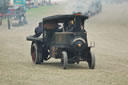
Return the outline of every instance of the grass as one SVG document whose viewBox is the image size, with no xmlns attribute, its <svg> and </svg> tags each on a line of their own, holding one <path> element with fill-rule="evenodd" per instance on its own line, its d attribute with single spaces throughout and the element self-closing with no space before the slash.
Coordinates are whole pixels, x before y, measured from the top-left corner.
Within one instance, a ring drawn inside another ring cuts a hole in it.
<svg viewBox="0 0 128 85">
<path fill-rule="evenodd" d="M 27 10 L 26 14 L 28 23 L 31 24 L 37 22 L 37 23 L 42 20 L 43 17 L 45 16 L 45 17 L 50 15 L 54 15 L 52 14 L 56 12 L 55 11 L 54 9 L 55 9 L 59 6 L 55 5 L 51 5 L 53 6 L 41 6 L 37 8 L 32 8 Z M 7 26 L 7 18 L 4 18 L 2 21 L 2 26 L 0 26 L 1 29 L 2 27 L 3 26 Z"/>
<path fill-rule="evenodd" d="M 37 8 L 32 8 L 27 10 L 26 14 L 28 22 L 29 21 L 36 21 L 41 20 L 44 16 L 55 15 L 53 14 L 57 11 L 54 10 L 58 8 L 58 5 L 52 5 L 50 6 L 41 6 Z M 3 19 L 3 23 L 6 23 L 7 21 L 7 19 Z"/>
</svg>

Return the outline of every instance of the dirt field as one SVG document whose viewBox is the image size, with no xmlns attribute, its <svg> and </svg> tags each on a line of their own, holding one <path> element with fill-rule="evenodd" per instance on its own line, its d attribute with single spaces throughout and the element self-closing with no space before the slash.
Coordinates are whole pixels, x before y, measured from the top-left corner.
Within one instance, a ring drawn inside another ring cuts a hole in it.
<svg viewBox="0 0 128 85">
<path fill-rule="evenodd" d="M 105 6 L 102 13 L 93 17 L 88 20 L 87 21 L 86 28 L 88 32 L 88 39 L 96 42 L 96 46 L 94 49 L 96 56 L 96 69 L 92 70 L 88 69 L 88 64 L 85 62 L 83 62 L 78 65 L 77 64 L 73 65 L 69 65 L 68 69 L 64 71 L 61 67 L 60 60 L 58 60 L 52 59 L 45 63 L 41 65 L 34 65 L 31 60 L 30 51 L 30 42 L 26 41 L 26 36 L 33 34 L 34 27 L 38 26 L 37 25 L 37 22 L 40 21 L 39 16 L 38 17 L 28 18 L 29 22 L 29 24 L 23 27 L 14 27 L 10 30 L 8 30 L 5 22 L 4 21 L 3 26 L 0 26 L 0 85 L 127 85 L 128 83 L 128 29 L 128 3 L 124 3 L 126 4 L 118 5 L 113 5 Z M 47 14 L 42 14 L 42 16 L 52 15 L 58 13 L 60 13 L 60 10 L 57 10 L 57 12 L 52 12 L 56 9 L 55 8 L 51 9 L 51 7 L 49 11 Z"/>
</svg>

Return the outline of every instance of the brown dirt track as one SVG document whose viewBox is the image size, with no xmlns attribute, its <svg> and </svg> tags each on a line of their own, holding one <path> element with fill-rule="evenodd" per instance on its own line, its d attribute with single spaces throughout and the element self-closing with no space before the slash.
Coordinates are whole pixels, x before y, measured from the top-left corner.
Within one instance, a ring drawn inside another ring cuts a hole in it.
<svg viewBox="0 0 128 85">
<path fill-rule="evenodd" d="M 25 38 L 29 35 L 33 34 L 34 27 L 37 25 L 37 21 L 42 20 L 40 19 L 36 19 L 36 21 L 29 19 L 30 20 L 29 24 L 23 27 L 16 27 L 10 30 L 8 30 L 6 24 L 4 23 L 0 28 L 0 85 L 127 85 L 128 83 L 128 31 L 128 3 L 124 3 L 126 4 L 119 5 L 115 5 L 105 6 L 105 7 L 102 13 L 91 18 L 87 21 L 86 28 L 88 31 L 88 38 L 90 42 L 92 40 L 96 42 L 96 46 L 94 49 L 94 51 L 96 55 L 96 69 L 92 70 L 88 69 L 88 66 L 86 62 L 83 62 L 78 65 L 77 64 L 73 65 L 69 65 L 68 69 L 64 71 L 61 67 L 60 60 L 58 60 L 52 59 L 45 63 L 41 65 L 34 65 L 31 60 L 30 52 L 30 42 L 27 42 Z M 51 15 L 54 14 L 56 13 L 51 13 Z"/>
</svg>

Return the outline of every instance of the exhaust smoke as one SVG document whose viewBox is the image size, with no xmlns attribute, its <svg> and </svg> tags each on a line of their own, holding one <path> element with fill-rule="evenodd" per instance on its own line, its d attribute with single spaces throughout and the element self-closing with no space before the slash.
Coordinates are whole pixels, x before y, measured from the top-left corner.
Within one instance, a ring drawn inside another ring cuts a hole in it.
<svg viewBox="0 0 128 85">
<path fill-rule="evenodd" d="M 101 0 L 70 0 L 70 3 L 68 0 L 66 3 L 66 9 L 65 7 L 66 12 L 71 13 L 75 13 L 79 12 L 83 14 L 83 15 L 92 16 L 93 16 L 100 13 L 102 10 L 102 5 Z"/>
<path fill-rule="evenodd" d="M 128 2 L 128 0 L 103 0 L 101 1 L 105 4 L 121 4 L 127 2 Z"/>
</svg>

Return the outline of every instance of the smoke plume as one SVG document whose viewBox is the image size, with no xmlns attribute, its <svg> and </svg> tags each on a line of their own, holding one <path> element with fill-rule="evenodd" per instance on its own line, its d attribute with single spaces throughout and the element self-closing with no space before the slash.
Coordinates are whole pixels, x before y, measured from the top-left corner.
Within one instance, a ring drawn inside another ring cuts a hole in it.
<svg viewBox="0 0 128 85">
<path fill-rule="evenodd" d="M 128 0 L 100 0 L 105 4 L 119 4 L 123 3 L 128 2 Z"/>
<path fill-rule="evenodd" d="M 93 16 L 101 12 L 102 11 L 102 7 L 101 0 L 71 0 L 66 2 L 66 6 L 65 9 L 67 13 L 75 13 L 79 12 L 85 15 Z"/>
<path fill-rule="evenodd" d="M 92 16 L 93 16 L 100 13 L 102 11 L 103 5 L 112 4 L 119 4 L 128 2 L 128 0 L 66 0 L 65 11 L 67 13 L 71 13 L 69 14 L 80 12 L 85 15 Z"/>
</svg>

